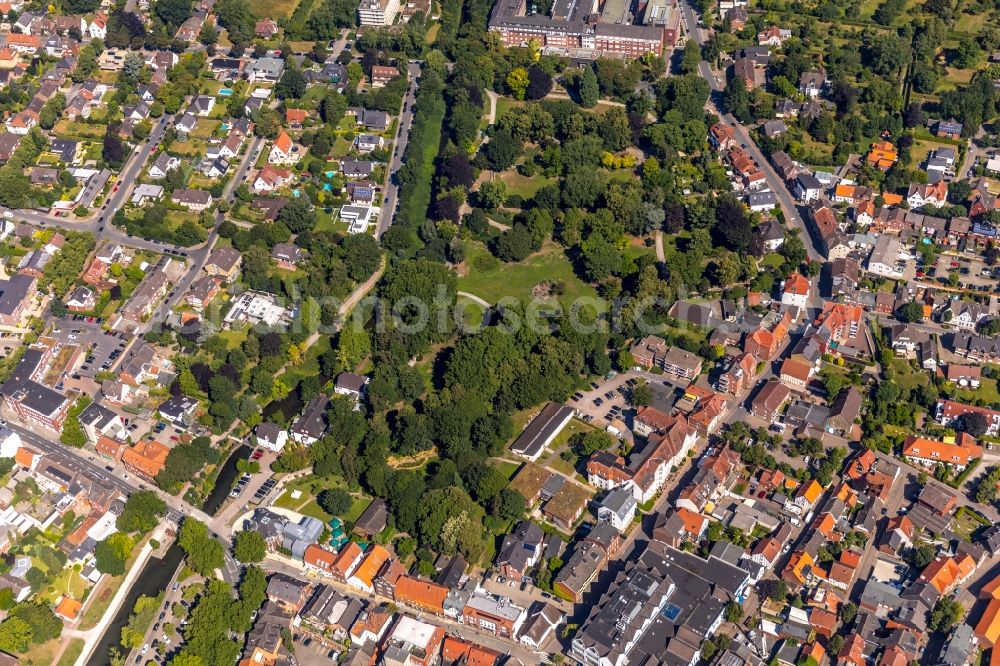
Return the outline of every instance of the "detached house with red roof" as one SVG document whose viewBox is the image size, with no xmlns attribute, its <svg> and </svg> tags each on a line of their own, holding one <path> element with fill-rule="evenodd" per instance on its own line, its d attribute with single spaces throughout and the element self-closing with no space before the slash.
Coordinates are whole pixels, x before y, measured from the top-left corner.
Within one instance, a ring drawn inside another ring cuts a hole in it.
<svg viewBox="0 0 1000 666">
<path fill-rule="evenodd" d="M 811 287 L 808 279 L 796 271 L 790 275 L 785 282 L 782 295 L 782 304 L 805 309 L 808 305 Z"/>
<path fill-rule="evenodd" d="M 265 165 L 258 173 L 252 182 L 251 189 L 256 193 L 269 193 L 274 192 L 289 184 L 294 179 L 291 170 L 274 167 L 270 165 Z"/>
<path fill-rule="evenodd" d="M 284 165 L 289 164 L 293 164 L 301 158 L 291 138 L 283 129 L 274 141 L 268 157 L 269 164 L 279 164 Z"/>
</svg>

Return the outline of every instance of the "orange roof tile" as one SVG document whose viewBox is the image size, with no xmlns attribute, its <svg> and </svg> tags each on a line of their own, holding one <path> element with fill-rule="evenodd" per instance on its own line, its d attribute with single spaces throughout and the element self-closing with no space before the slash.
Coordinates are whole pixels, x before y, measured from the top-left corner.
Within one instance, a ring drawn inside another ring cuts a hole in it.
<svg viewBox="0 0 1000 666">
<path fill-rule="evenodd" d="M 150 477 L 154 477 L 163 469 L 170 450 L 166 445 L 154 440 L 149 440 L 137 444 L 125 451 L 122 456 L 122 463 L 129 466 Z"/>
<path fill-rule="evenodd" d="M 22 467 L 29 468 L 33 465 L 36 458 L 41 455 L 40 453 L 27 447 L 22 446 L 17 449 L 15 456 L 15 462 Z"/>
<path fill-rule="evenodd" d="M 69 621 L 73 621 L 77 618 L 82 607 L 81 602 L 65 595 L 53 611 L 57 616 L 61 617 Z"/>
<path fill-rule="evenodd" d="M 356 543 L 351 541 L 342 548 L 332 566 L 332 570 L 338 571 L 346 578 L 357 558 L 363 554 L 361 547 Z"/>
<path fill-rule="evenodd" d="M 780 375 L 786 375 L 803 382 L 807 382 L 811 375 L 813 368 L 811 364 L 798 358 L 788 358 L 783 361 L 780 370 Z"/>
<path fill-rule="evenodd" d="M 310 544 L 304 552 L 303 557 L 304 563 L 310 565 L 326 570 L 330 570 L 337 558 L 337 554 L 321 547 L 315 544 Z"/>
<path fill-rule="evenodd" d="M 813 479 L 799 490 L 798 495 L 802 497 L 811 503 L 815 503 L 822 493 L 822 486 L 814 479 Z"/>
<path fill-rule="evenodd" d="M 943 463 L 954 464 L 963 466 L 968 465 L 972 459 L 981 458 L 983 454 L 982 446 L 966 441 L 953 444 L 913 436 L 909 436 L 903 443 L 903 455 L 910 457 L 938 460 Z"/>
<path fill-rule="evenodd" d="M 799 273 L 795 271 L 786 281 L 784 287 L 784 293 L 788 293 L 798 295 L 808 295 L 810 288 L 809 280 Z"/>
<path fill-rule="evenodd" d="M 984 643 L 991 647 L 995 646 L 1000 636 L 1000 599 L 992 599 L 983 613 L 974 630 L 975 635 Z"/>
<path fill-rule="evenodd" d="M 289 135 L 284 131 L 281 132 L 274 142 L 274 146 L 286 154 L 290 154 L 292 147 L 292 141 Z"/>
<path fill-rule="evenodd" d="M 382 546 L 376 544 L 370 549 L 362 562 L 355 571 L 351 578 L 359 581 L 367 587 L 371 587 L 375 577 L 385 562 L 391 558 L 391 554 Z"/>
<path fill-rule="evenodd" d="M 448 592 L 448 588 L 431 582 L 418 579 L 408 576 L 401 576 L 396 584 L 395 591 L 396 600 L 406 604 L 422 608 L 441 611 Z"/>
</svg>

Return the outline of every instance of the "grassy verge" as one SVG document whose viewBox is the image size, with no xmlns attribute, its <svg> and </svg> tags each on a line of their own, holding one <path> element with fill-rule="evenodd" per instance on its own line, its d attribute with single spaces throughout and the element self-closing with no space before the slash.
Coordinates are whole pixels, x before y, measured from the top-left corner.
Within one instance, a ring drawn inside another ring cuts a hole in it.
<svg viewBox="0 0 1000 666">
<path fill-rule="evenodd" d="M 425 218 L 431 202 L 432 190 L 431 190 L 437 154 L 440 146 L 442 127 L 445 115 L 445 102 L 439 90 L 426 89 L 422 87 L 418 91 L 417 111 L 412 128 L 409 143 L 407 147 L 403 167 L 400 172 L 403 182 L 399 195 L 401 201 L 399 216 L 404 223 L 414 225 Z"/>
<path fill-rule="evenodd" d="M 83 651 L 84 646 L 85 644 L 83 639 L 77 638 L 73 638 L 69 642 L 57 664 L 57 666 L 72 666 Z"/>
</svg>

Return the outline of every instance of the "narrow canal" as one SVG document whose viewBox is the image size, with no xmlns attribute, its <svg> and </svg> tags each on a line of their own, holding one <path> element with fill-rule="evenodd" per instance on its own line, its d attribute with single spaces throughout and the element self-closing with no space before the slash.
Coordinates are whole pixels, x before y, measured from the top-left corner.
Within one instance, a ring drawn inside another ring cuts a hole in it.
<svg viewBox="0 0 1000 666">
<path fill-rule="evenodd" d="M 233 451 L 224 463 L 212 491 L 201 508 L 206 514 L 214 516 L 231 492 L 233 483 L 239 474 L 237 467 L 238 460 L 247 460 L 252 452 L 252 448 L 246 445 L 242 445 Z"/>
<path fill-rule="evenodd" d="M 183 559 L 183 554 L 176 541 L 168 549 L 162 559 L 150 558 L 141 572 L 137 577 L 122 606 L 104 634 L 100 638 L 87 666 L 106 666 L 109 662 L 109 650 L 115 646 L 126 655 L 128 651 L 122 648 L 120 642 L 121 629 L 125 626 L 136 602 L 141 595 L 154 596 L 166 590 L 175 572 Z"/>
</svg>

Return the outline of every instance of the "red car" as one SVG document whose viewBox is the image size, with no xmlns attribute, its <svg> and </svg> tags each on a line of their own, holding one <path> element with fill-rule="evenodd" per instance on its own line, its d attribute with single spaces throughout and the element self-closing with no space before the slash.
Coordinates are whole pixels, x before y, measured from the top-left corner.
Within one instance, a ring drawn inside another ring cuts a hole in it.
<svg viewBox="0 0 1000 666">
<path fill-rule="evenodd" d="M 179 441 L 179 437 L 174 435 L 175 436 L 170 436 L 170 440 L 173 441 Z"/>
</svg>

